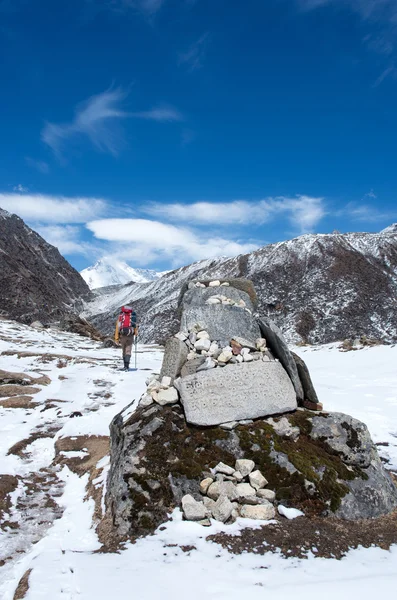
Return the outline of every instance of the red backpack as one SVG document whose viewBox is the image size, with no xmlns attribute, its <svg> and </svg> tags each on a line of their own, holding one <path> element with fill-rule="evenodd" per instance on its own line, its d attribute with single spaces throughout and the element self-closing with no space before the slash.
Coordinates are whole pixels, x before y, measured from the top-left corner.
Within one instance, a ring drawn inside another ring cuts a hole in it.
<svg viewBox="0 0 397 600">
<path fill-rule="evenodd" d="M 136 314 L 131 307 L 127 306 L 122 306 L 122 311 L 119 317 L 119 330 L 121 335 L 129 336 L 134 335 L 135 331 L 136 323 Z"/>
</svg>

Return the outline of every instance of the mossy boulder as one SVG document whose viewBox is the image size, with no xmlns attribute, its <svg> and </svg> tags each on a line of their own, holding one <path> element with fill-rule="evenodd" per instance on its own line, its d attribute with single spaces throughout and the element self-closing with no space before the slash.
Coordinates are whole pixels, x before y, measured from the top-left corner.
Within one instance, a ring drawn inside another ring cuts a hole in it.
<svg viewBox="0 0 397 600">
<path fill-rule="evenodd" d="M 151 532 L 166 519 L 172 509 L 180 505 L 182 496 L 190 494 L 197 499 L 201 498 L 199 487 L 200 480 L 220 461 L 232 465 L 239 458 L 252 459 L 268 481 L 268 488 L 276 491 L 276 501 L 303 510 L 307 516 L 334 515 L 347 519 L 375 517 L 389 512 L 397 506 L 397 490 L 382 465 L 373 444 L 367 445 L 366 425 L 354 429 L 358 422 L 345 415 L 321 413 L 323 431 L 328 420 L 331 432 L 337 415 L 338 421 L 348 423 L 346 442 L 360 445 L 360 452 L 369 451 L 370 462 L 360 460 L 358 465 L 346 459 L 344 448 L 337 450 L 330 445 L 332 434 L 313 435 L 313 420 L 319 414 L 301 409 L 285 416 L 293 427 L 299 428 L 299 435 L 296 440 L 276 434 L 271 420 L 259 419 L 227 431 L 218 426 L 204 428 L 187 424 L 181 405 L 161 407 L 154 404 L 145 408 L 139 408 L 131 415 L 127 408 L 114 418 L 111 425 L 111 465 L 107 488 L 107 507 L 119 536 L 134 538 Z"/>
</svg>

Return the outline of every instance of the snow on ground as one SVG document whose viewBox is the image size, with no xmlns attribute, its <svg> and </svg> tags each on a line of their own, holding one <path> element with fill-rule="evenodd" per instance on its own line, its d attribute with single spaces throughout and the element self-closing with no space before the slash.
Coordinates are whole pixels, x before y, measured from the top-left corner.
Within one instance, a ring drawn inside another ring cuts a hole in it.
<svg viewBox="0 0 397 600">
<path fill-rule="evenodd" d="M 230 527 L 214 522 L 210 529 L 182 520 L 180 510 L 174 510 L 172 518 L 152 536 L 139 540 L 116 554 L 94 553 L 100 546 L 93 524 L 95 501 L 87 492 L 89 473 L 80 473 L 71 467 L 73 461 L 85 460 L 91 453 L 90 439 L 106 440 L 110 419 L 144 391 L 146 377 L 152 372 L 159 372 L 162 355 L 156 347 L 139 347 L 138 372 L 120 372 L 119 349 L 101 349 L 99 344 L 72 334 L 47 330 L 39 331 L 7 321 L 0 321 L 0 369 L 26 373 L 35 377 L 45 373 L 52 381 L 32 397 L 38 406 L 27 408 L 0 408 L 0 473 L 17 477 L 17 485 L 9 495 L 10 505 L 3 517 L 0 534 L 0 581 L 0 599 L 11 600 L 22 576 L 31 569 L 26 600 L 107 600 L 113 597 L 123 600 L 173 600 L 210 598 L 236 600 L 243 595 L 255 600 L 271 594 L 273 600 L 281 600 L 293 595 L 296 600 L 346 598 L 356 594 L 363 600 L 379 595 L 393 596 L 397 583 L 397 545 L 386 551 L 376 548 L 353 550 L 341 561 L 310 556 L 307 560 L 283 558 L 280 554 L 268 553 L 262 556 L 252 553 L 233 555 L 216 543 L 206 541 L 207 536 L 223 530 L 238 536 L 242 527 L 259 527 L 258 522 L 240 519 Z M 388 444 L 379 448 L 389 467 L 397 470 L 397 396 L 396 347 L 378 347 L 346 353 L 339 352 L 336 345 L 295 349 L 308 364 L 320 398 L 326 409 L 346 412 L 366 422 L 376 443 Z M 106 451 L 102 451 L 93 483 L 98 490 L 105 484 L 109 463 Z M 56 444 L 88 440 L 77 449 Z M 20 451 L 8 453 L 17 442 L 28 441 Z M 32 356 L 1 353 L 11 351 L 36 353 Z M 71 418 L 74 412 L 82 415 Z"/>
</svg>

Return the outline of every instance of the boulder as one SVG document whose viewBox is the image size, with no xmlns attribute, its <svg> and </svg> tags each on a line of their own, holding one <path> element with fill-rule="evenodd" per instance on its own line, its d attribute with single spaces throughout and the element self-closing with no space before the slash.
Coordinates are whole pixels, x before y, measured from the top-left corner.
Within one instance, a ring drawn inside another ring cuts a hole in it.
<svg viewBox="0 0 397 600">
<path fill-rule="evenodd" d="M 174 379 L 180 375 L 182 367 L 186 362 L 188 354 L 188 348 L 185 342 L 175 337 L 170 337 L 167 341 L 165 345 L 164 355 L 160 375 L 160 380 L 165 376 L 171 377 L 171 383 L 173 383 Z"/>
<path fill-rule="evenodd" d="M 182 498 L 182 508 L 184 515 L 187 520 L 194 521 L 199 521 L 205 519 L 207 515 L 206 513 L 206 509 L 203 503 L 195 500 L 192 496 L 188 494 Z"/>
<path fill-rule="evenodd" d="M 187 421 L 190 423 L 202 426 L 215 425 L 237 420 L 251 419 L 295 410 L 297 406 L 295 392 L 289 378 L 280 363 L 256 361 L 256 362 L 229 365 L 222 369 L 217 368 L 187 376 L 178 380 L 178 386 Z"/>
<path fill-rule="evenodd" d="M 310 374 L 308 368 L 303 359 L 293 352 L 290 352 L 295 362 L 297 369 L 300 381 L 302 385 L 305 400 L 307 400 L 314 404 L 318 404 L 318 397 L 313 385 Z"/>
<path fill-rule="evenodd" d="M 273 505 L 269 502 L 267 503 L 254 506 L 250 505 L 242 505 L 240 512 L 241 517 L 246 518 L 258 520 L 269 520 L 275 518 L 275 509 Z"/>
<path fill-rule="evenodd" d="M 299 427 L 300 434 L 296 441 L 278 436 L 272 426 L 262 418 L 227 431 L 217 426 L 203 428 L 188 424 L 179 404 L 163 407 L 154 404 L 145 408 L 138 407 L 134 414 L 124 411 L 115 417 L 111 424 L 111 464 L 107 482 L 106 503 L 109 518 L 118 536 L 135 538 L 152 532 L 167 519 L 174 508 L 179 507 L 183 496 L 190 495 L 197 501 L 203 500 L 206 509 L 223 494 L 232 502 L 236 499 L 236 486 L 230 481 L 212 482 L 214 499 L 201 496 L 200 483 L 219 462 L 243 468 L 244 464 L 241 459 L 251 461 L 247 475 L 255 469 L 266 475 L 269 490 L 257 490 L 258 503 L 276 497 L 277 502 L 301 510 L 309 517 L 329 514 L 346 519 L 376 518 L 397 508 L 397 489 L 382 464 L 373 445 L 367 443 L 360 423 L 345 416 L 338 417 L 338 423 L 350 422 L 351 430 L 346 439 L 346 446 L 339 445 L 337 450 L 331 447 L 332 439 L 341 437 L 339 426 L 332 432 L 332 416 L 329 414 L 329 431 L 321 422 L 321 430 L 327 437 L 327 443 L 323 439 L 317 426 L 311 424 L 321 417 L 303 409 L 285 416 L 293 427 Z M 358 449 L 358 464 L 353 464 L 346 452 L 356 435 L 365 442 Z M 252 509 L 263 505 L 259 504 L 243 511 L 246 517 L 253 518 Z M 153 490 L 153 480 L 161 484 Z"/>
<path fill-rule="evenodd" d="M 230 517 L 234 508 L 234 506 L 227 496 L 221 495 L 215 503 L 212 509 L 212 514 L 214 518 L 218 521 L 222 522 L 226 522 Z"/>
<path fill-rule="evenodd" d="M 281 363 L 288 374 L 292 382 L 295 389 L 297 398 L 300 402 L 304 400 L 304 394 L 302 386 L 295 361 L 279 328 L 269 319 L 266 320 L 262 317 L 258 322 L 263 337 L 267 340 L 267 344 L 275 358 L 278 358 Z"/>
</svg>

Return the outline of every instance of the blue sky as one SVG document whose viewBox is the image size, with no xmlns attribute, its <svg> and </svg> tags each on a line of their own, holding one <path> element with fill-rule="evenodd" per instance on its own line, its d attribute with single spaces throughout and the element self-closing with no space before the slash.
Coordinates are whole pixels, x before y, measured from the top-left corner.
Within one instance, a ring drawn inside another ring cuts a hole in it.
<svg viewBox="0 0 397 600">
<path fill-rule="evenodd" d="M 19 215 L 57 248 L 80 270 L 104 255 L 114 255 L 134 266 L 163 270 L 218 255 L 233 255 L 308 232 L 378 231 L 397 220 L 396 188 L 397 78 L 397 0 L 149 0 L 0 0 L 0 74 L 2 85 L 0 100 L 0 206 Z"/>
</svg>

